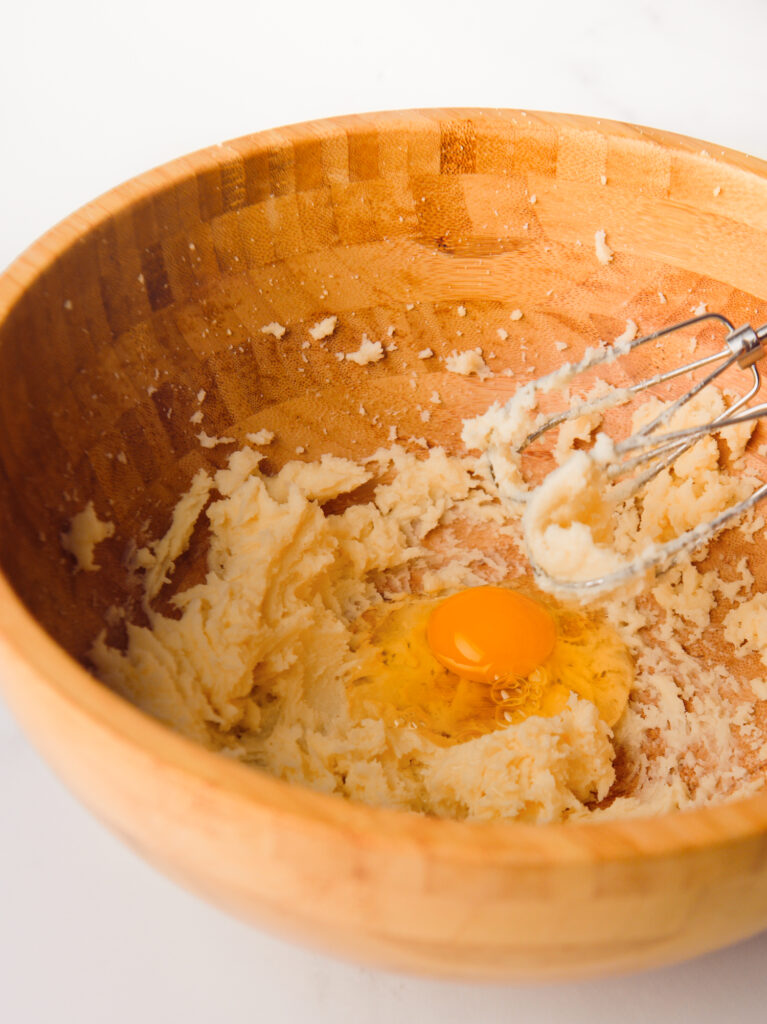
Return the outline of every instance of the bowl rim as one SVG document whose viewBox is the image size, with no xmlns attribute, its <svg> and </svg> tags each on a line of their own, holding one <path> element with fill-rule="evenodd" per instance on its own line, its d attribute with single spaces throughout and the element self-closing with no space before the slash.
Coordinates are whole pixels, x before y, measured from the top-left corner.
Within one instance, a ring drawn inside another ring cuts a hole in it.
<svg viewBox="0 0 767 1024">
<path fill-rule="evenodd" d="M 658 858 L 748 839 L 767 832 L 767 792 L 716 805 L 639 818 L 535 825 L 517 822 L 459 822 L 362 804 L 290 783 L 206 749 L 155 720 L 107 688 L 64 650 L 40 625 L 15 592 L 5 574 L 0 572 L 0 669 L 29 675 L 89 719 L 88 724 L 148 753 L 180 773 L 278 815 L 353 834 L 374 845 L 395 850 L 409 843 L 445 860 L 492 865 L 537 864 L 544 866 Z M 513 124 L 534 130 L 564 129 L 663 148 L 742 171 L 767 181 L 767 162 L 737 151 L 680 134 L 619 121 L 580 115 L 502 108 L 449 107 L 383 111 L 317 119 L 249 134 L 187 154 L 125 181 L 70 214 L 23 251 L 0 276 L 0 323 L 6 318 L 29 286 L 86 232 L 162 188 L 224 165 L 228 159 L 307 139 L 316 140 L 363 132 L 433 128 L 443 121 L 469 120 L 484 127 Z"/>
</svg>

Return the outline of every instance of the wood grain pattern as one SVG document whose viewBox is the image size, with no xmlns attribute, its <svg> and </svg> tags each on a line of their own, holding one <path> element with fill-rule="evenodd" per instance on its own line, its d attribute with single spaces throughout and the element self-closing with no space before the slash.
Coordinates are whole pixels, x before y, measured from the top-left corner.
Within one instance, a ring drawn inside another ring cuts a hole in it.
<svg viewBox="0 0 767 1024">
<path fill-rule="evenodd" d="M 196 748 L 113 696 L 79 665 L 110 604 L 123 598 L 127 587 L 122 560 L 127 539 L 163 529 L 175 499 L 201 465 L 221 465 L 231 447 L 202 449 L 191 421 L 201 389 L 205 432 L 239 438 L 263 426 L 278 431 L 275 466 L 305 445 L 307 459 L 326 451 L 354 456 L 385 442 L 389 426 L 456 449 L 460 419 L 516 386 L 506 377 L 471 383 L 444 373 L 440 360 L 419 360 L 417 351 L 430 346 L 438 355 L 480 344 L 494 368 L 512 367 L 518 378 L 553 367 L 561 358 L 552 340 L 582 346 L 620 333 L 629 315 L 648 328 L 681 319 L 701 300 L 737 321 L 764 321 L 767 295 L 767 166 L 751 158 L 666 133 L 587 118 L 513 111 L 438 110 L 379 114 L 328 120 L 252 135 L 183 158 L 121 186 L 52 229 L 0 278 L 0 427 L 4 441 L 0 455 L 0 683 L 23 724 L 51 764 L 97 814 L 163 870 L 232 911 L 294 937 L 366 962 L 463 977 L 544 978 L 623 970 L 678 960 L 741 938 L 767 925 L 767 797 L 655 820 L 575 826 L 465 825 L 351 805 L 286 784 Z M 98 550 L 103 567 L 97 577 L 75 574 L 57 539 L 69 518 L 90 498 L 118 532 Z M 364 370 L 335 357 L 358 347 L 363 332 L 383 340 L 391 324 L 398 349 Z M 332 313 L 340 321 L 326 347 L 301 348 L 311 324 Z M 596 262 L 592 238 L 603 227 L 616 257 L 606 268 Z M 419 408 L 433 389 L 444 399 L 423 424 Z M 289 329 L 280 342 L 260 329 L 274 319 Z"/>
</svg>

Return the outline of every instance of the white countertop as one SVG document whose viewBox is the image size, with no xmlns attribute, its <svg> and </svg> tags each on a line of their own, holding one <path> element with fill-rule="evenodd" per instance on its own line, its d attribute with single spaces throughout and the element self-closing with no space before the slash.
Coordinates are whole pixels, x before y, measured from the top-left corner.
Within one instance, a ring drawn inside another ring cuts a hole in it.
<svg viewBox="0 0 767 1024">
<path fill-rule="evenodd" d="M 201 146 L 270 126 L 339 113 L 414 106 L 485 105 L 558 110 L 622 119 L 674 130 L 767 157 L 767 77 L 762 69 L 767 7 L 761 0 L 649 0 L 645 2 L 546 0 L 517 9 L 513 1 L 389 0 L 375 20 L 362 2 L 267 4 L 221 0 L 204 8 L 177 0 L 133 0 L 132 4 L 28 0 L 3 11 L 3 57 L 0 63 L 0 136 L 3 140 L 0 268 L 49 226 L 89 199 L 136 173 Z M 0 1021 L 8 1024 L 251 1021 L 376 1024 L 387 1021 L 572 1023 L 762 1021 L 767 993 L 767 935 L 685 965 L 629 978 L 554 986 L 475 986 L 419 980 L 346 965 L 290 946 L 229 919 L 168 882 L 114 838 L 74 801 L 35 754 L 0 703 Z"/>
</svg>

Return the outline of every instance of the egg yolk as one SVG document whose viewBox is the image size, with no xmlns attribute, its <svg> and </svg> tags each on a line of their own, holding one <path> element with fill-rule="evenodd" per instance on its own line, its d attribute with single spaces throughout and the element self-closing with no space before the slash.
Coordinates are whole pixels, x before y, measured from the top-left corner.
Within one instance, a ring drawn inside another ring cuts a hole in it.
<svg viewBox="0 0 767 1024">
<path fill-rule="evenodd" d="M 433 655 L 443 666 L 462 678 L 489 684 L 506 677 L 524 677 L 545 661 L 552 652 L 556 639 L 556 629 L 553 617 L 544 606 L 525 595 L 506 588 L 491 586 L 481 586 L 460 591 L 439 604 L 430 615 L 427 626 L 427 641 Z"/>
</svg>

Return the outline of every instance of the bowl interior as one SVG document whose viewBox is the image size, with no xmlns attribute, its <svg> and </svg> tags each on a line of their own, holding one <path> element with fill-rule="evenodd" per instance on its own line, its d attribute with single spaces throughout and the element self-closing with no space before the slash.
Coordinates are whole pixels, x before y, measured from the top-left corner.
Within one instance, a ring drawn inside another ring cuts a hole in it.
<svg viewBox="0 0 767 1024">
<path fill-rule="evenodd" d="M 25 286 L 12 288 L 0 334 L 2 450 L 0 484 L 0 565 L 27 607 L 66 650 L 81 660 L 113 604 L 120 604 L 133 584 L 125 568 L 126 545 L 154 538 L 166 528 L 172 506 L 199 466 L 222 466 L 235 445 L 202 446 L 199 433 L 243 442 L 247 433 L 266 427 L 278 436 L 268 455 L 271 466 L 328 452 L 355 457 L 387 444 L 393 425 L 400 439 L 422 438 L 460 452 L 460 421 L 592 344 L 621 334 L 630 316 L 645 330 L 686 318 L 701 301 L 738 323 L 759 321 L 767 288 L 767 192 L 764 168 L 730 153 L 712 157 L 679 138 L 592 120 L 511 112 L 446 111 L 347 118 L 252 136 L 194 155 L 117 189 L 47 236 L 48 257 L 40 268 L 19 263 L 10 274 Z M 88 500 L 117 530 L 99 549 L 99 573 L 73 572 L 74 562 L 61 548 L 60 533 Z M 479 345 L 496 376 L 483 382 L 446 372 L 445 355 Z M 383 360 L 362 368 L 337 356 L 358 349 L 364 334 L 391 347 Z M 667 365 L 687 350 L 677 340 L 651 352 L 629 374 Z M 337 330 L 321 345 L 310 340 L 308 329 L 330 314 L 338 317 Z M 602 228 L 616 256 L 605 266 L 596 259 L 594 236 Z M 753 572 L 767 585 L 764 555 L 751 551 Z M 281 339 L 263 329 L 274 322 L 287 328 Z M 434 390 L 443 403 L 428 404 Z"/>
</svg>

